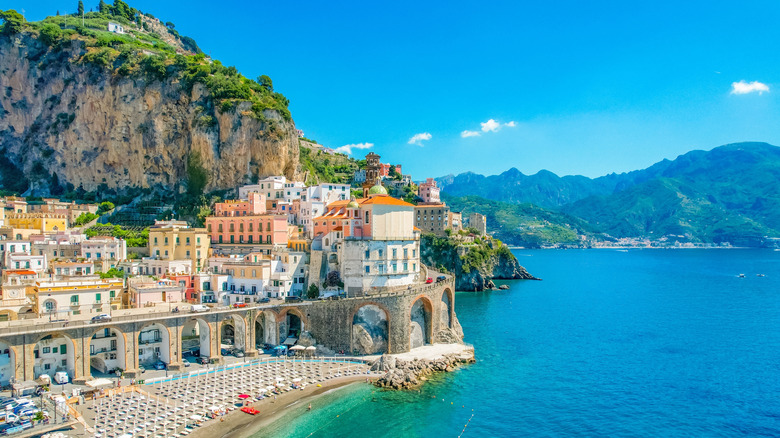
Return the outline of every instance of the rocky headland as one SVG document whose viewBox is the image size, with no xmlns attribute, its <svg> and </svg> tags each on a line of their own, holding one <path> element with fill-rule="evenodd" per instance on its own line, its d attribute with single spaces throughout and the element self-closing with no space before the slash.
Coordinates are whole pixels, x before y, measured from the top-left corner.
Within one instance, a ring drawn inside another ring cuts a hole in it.
<svg viewBox="0 0 780 438">
<path fill-rule="evenodd" d="M 505 244 L 488 236 L 473 237 L 460 235 L 447 237 L 439 237 L 432 235 L 424 235 L 421 240 L 421 255 L 423 263 L 438 270 L 452 273 L 456 279 L 456 290 L 463 291 L 479 291 L 495 288 L 494 279 L 512 280 L 517 279 L 539 280 L 523 267 Z"/>
</svg>

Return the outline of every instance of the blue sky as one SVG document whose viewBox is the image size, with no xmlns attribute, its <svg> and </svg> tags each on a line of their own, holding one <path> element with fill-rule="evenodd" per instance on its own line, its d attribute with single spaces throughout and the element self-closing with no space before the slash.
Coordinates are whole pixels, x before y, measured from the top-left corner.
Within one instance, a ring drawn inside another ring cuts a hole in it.
<svg viewBox="0 0 780 438">
<path fill-rule="evenodd" d="M 361 1 L 339 2 L 284 1 L 270 2 L 136 0 L 129 5 L 175 23 L 178 32 L 193 37 L 205 52 L 253 78 L 265 73 L 272 77 L 276 90 L 290 98 L 293 119 L 306 136 L 332 147 L 370 144 L 385 162 L 400 163 L 415 179 L 469 171 L 492 175 L 513 167 L 530 174 L 545 168 L 560 175 L 580 174 L 592 177 L 642 168 L 693 149 L 707 149 L 737 141 L 766 141 L 780 146 L 780 59 L 777 55 L 780 43 L 780 2 L 752 2 L 536 2 L 399 1 L 383 3 Z M 77 1 L 1 0 L 0 9 L 25 8 L 27 19 L 38 20 L 57 11 L 74 12 Z M 369 149 L 351 148 L 354 156 L 363 156 Z M 87 10 L 98 2 L 86 0 Z"/>
</svg>

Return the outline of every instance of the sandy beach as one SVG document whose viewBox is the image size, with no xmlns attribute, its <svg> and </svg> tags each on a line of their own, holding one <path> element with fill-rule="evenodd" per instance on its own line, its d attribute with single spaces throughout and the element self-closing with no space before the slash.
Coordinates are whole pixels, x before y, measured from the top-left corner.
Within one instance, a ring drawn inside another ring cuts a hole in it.
<svg viewBox="0 0 780 438">
<path fill-rule="evenodd" d="M 375 374 L 369 375 L 360 375 L 337 378 L 321 382 L 321 388 L 314 385 L 309 385 L 305 389 L 288 392 L 278 396 L 275 401 L 272 397 L 249 404 L 261 412 L 253 416 L 237 410 L 231 412 L 223 417 L 225 421 L 210 421 L 192 432 L 188 437 L 197 438 L 211 438 L 215 437 L 230 438 L 244 438 L 252 436 L 264 427 L 272 423 L 284 414 L 285 409 L 297 402 L 303 402 L 307 399 L 320 395 L 328 391 L 356 382 L 365 382 L 367 377 L 372 381 L 380 376 Z"/>
</svg>

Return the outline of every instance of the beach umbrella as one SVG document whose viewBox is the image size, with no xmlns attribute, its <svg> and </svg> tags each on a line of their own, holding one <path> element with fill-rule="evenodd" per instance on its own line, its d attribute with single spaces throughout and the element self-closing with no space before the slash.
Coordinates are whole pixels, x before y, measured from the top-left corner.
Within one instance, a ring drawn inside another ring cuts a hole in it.
<svg viewBox="0 0 780 438">
<path fill-rule="evenodd" d="M 247 394 L 239 394 L 238 397 L 240 399 L 247 399 L 251 397 Z"/>
<path fill-rule="evenodd" d="M 303 379 L 299 378 L 298 378 L 291 379 L 293 380 L 291 381 L 296 383 L 301 381 Z"/>
</svg>

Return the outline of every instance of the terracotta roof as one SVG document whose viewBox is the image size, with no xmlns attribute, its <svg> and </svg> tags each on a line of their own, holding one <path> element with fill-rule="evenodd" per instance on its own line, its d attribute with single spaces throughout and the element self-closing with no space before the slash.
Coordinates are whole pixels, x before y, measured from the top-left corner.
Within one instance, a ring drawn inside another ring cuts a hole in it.
<svg viewBox="0 0 780 438">
<path fill-rule="evenodd" d="M 414 207 L 414 205 L 404 201 L 400 199 L 394 198 L 388 195 L 375 195 L 365 201 L 364 204 L 383 205 L 392 205 L 399 206 Z"/>
<path fill-rule="evenodd" d="M 36 272 L 31 270 L 7 270 L 4 272 L 8 274 L 21 275 L 36 275 Z"/>
</svg>

